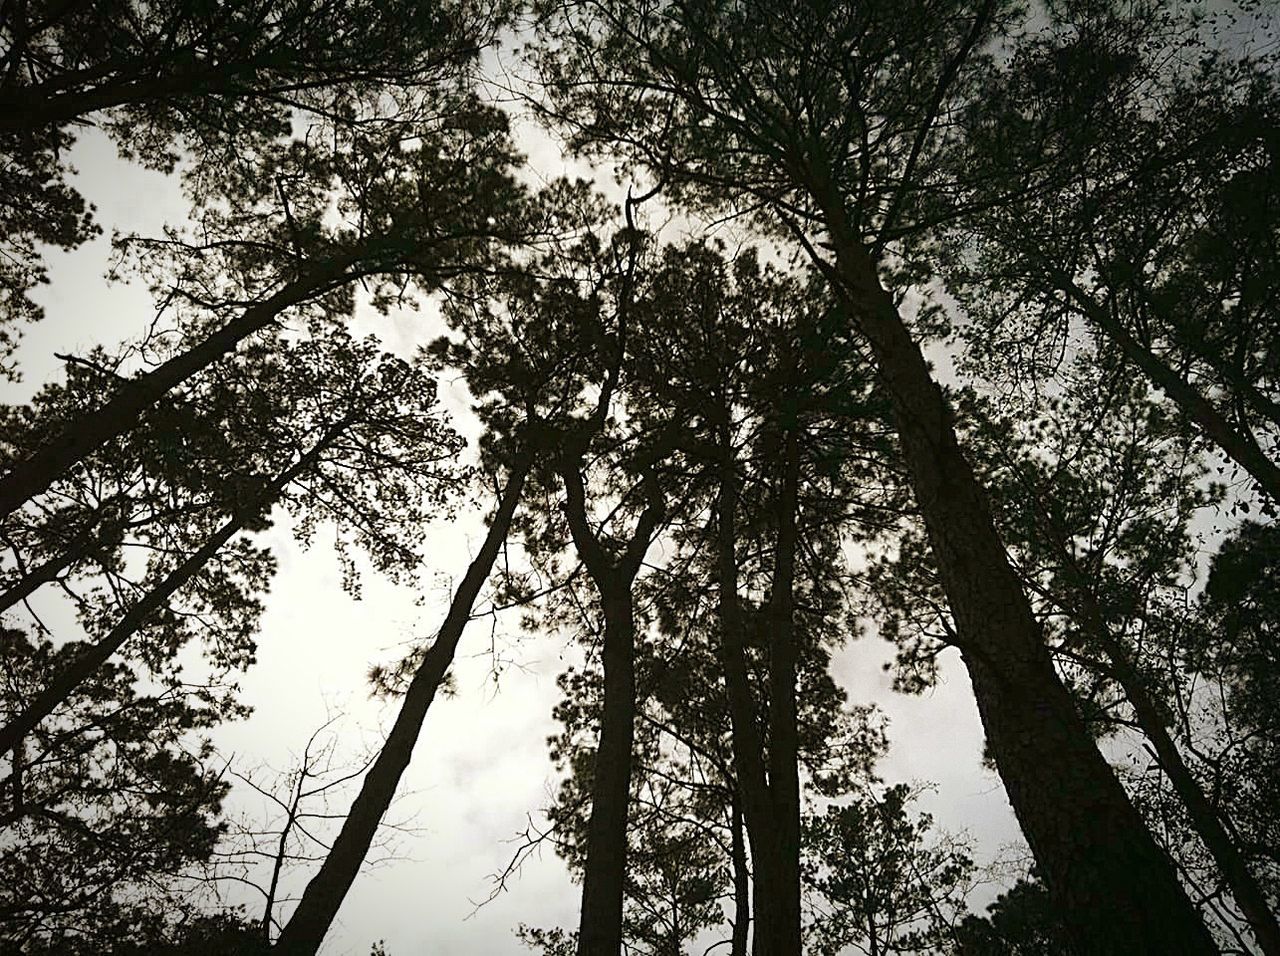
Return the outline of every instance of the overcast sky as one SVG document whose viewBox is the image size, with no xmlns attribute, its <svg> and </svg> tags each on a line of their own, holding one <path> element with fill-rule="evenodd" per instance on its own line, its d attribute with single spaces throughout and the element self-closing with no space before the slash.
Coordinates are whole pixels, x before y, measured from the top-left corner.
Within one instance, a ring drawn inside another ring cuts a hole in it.
<svg viewBox="0 0 1280 956">
<path fill-rule="evenodd" d="M 513 850 L 511 839 L 545 803 L 556 782 L 546 753 L 557 674 L 573 656 L 556 636 L 518 634 L 515 617 L 475 620 L 463 639 L 454 673 L 458 695 L 434 703 L 390 819 L 412 822 L 418 829 L 397 839 L 399 857 L 361 876 L 349 896 L 323 952 L 366 956 L 373 941 L 384 938 L 389 955 L 519 953 L 516 924 L 576 926 L 577 890 L 550 849 L 527 865 L 505 894 L 476 911 Z M 422 595 L 367 576 L 360 602 L 342 592 L 339 565 L 321 532 L 309 552 L 299 548 L 282 522 L 262 537 L 279 559 L 259 637 L 258 663 L 242 680 L 243 700 L 256 709 L 251 719 L 219 729 L 214 741 L 242 772 L 291 766 L 309 735 L 332 713 L 340 712 L 338 757 L 353 760 L 377 745 L 395 707 L 370 700 L 365 676 L 371 663 L 397 660 L 410 643 L 435 633 L 453 581 L 460 577 L 482 535 L 482 507 L 463 511 L 457 521 L 424 529 L 429 564 Z M 944 656 L 941 686 L 923 698 L 891 694 L 881 663 L 890 655 L 885 644 L 869 637 L 836 657 L 836 674 L 854 703 L 877 702 L 890 717 L 891 754 L 880 766 L 886 779 L 937 783 L 920 803 L 944 830 L 970 833 L 983 860 L 1019 839 L 998 779 L 980 767 L 981 733 L 968 681 L 953 651 Z M 25 401 L 42 382 L 62 374 L 54 353 L 82 351 L 96 344 L 113 345 L 143 332 L 153 314 L 146 288 L 104 283 L 110 246 L 106 236 L 71 253 L 49 252 L 52 284 L 38 293 L 48 317 L 28 332 L 18 357 L 25 381 L 2 387 L 5 401 Z M 78 186 L 93 204 L 103 229 L 157 235 L 165 223 L 182 223 L 186 209 L 176 180 L 121 162 L 105 137 L 86 131 L 72 154 Z M 377 333 L 387 348 L 407 354 L 440 330 L 428 311 L 391 316 L 361 314 L 358 331 Z M 525 132 L 520 141 L 540 175 L 555 176 L 567 168 L 547 138 Z M 455 382 L 444 382 L 441 396 L 462 433 L 475 436 L 465 393 Z M 230 806 L 235 813 L 262 814 L 263 800 L 241 786 Z M 41 606 L 60 627 L 75 627 L 45 596 Z M 985 887 L 972 900 L 980 908 L 994 893 Z M 309 874 L 294 874 L 295 892 Z"/>
</svg>

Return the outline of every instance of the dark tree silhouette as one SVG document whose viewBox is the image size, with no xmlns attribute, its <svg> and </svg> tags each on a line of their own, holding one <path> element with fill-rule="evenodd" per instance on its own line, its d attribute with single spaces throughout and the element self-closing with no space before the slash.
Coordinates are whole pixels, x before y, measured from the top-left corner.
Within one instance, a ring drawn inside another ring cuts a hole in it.
<svg viewBox="0 0 1280 956">
<path fill-rule="evenodd" d="M 293 116 L 307 116 L 313 125 L 342 128 L 437 112 L 441 100 L 463 85 L 470 65 L 507 16 L 504 3 L 371 3 L 364 0 L 244 0 L 156 5 L 130 0 L 84 3 L 38 0 L 6 5 L 0 12 L 0 149 L 5 158 L 0 215 L 6 254 L 0 261 L 0 320 L 6 349 L 12 345 L 12 321 L 41 315 L 27 292 L 48 279 L 38 244 L 74 247 L 96 233 L 90 208 L 71 184 L 66 154 L 81 127 L 105 129 L 125 156 L 153 169 L 171 170 L 182 157 L 190 168 L 195 193 L 233 168 L 252 166 L 255 154 L 289 131 Z"/>
<path fill-rule="evenodd" d="M 618 150 L 672 184 L 678 198 L 709 208 L 742 207 L 775 231 L 793 236 L 828 278 L 869 351 L 889 401 L 902 452 L 951 610 L 992 754 L 1024 833 L 1082 945 L 1100 954 L 1153 946 L 1181 953 L 1212 953 L 1212 941 L 1161 852 L 1093 742 L 1055 671 L 1040 627 L 993 523 L 990 502 L 957 441 L 953 409 L 931 374 L 920 345 L 928 325 L 912 327 L 899 302 L 913 277 L 927 267 L 929 211 L 924 199 L 947 183 L 943 162 L 955 146 L 951 117 L 979 91 L 992 62 L 978 51 L 1007 27 L 1011 13 L 1003 4 L 829 7 L 807 4 L 726 10 L 703 2 L 636 6 L 625 2 L 556 7 L 547 17 L 541 66 L 555 118 L 578 146 L 599 151 Z"/>
</svg>

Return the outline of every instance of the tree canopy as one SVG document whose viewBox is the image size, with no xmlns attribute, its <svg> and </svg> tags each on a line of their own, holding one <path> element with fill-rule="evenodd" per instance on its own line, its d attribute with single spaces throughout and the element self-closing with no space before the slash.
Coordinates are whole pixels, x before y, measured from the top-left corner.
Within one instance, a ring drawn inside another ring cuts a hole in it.
<svg viewBox="0 0 1280 956">
<path fill-rule="evenodd" d="M 423 754 L 460 741 L 483 766 L 491 727 L 450 723 L 458 676 L 484 660 L 496 696 L 511 665 L 544 676 L 557 701 L 522 720 L 547 720 L 545 801 L 531 806 L 486 902 L 520 894 L 524 867 L 552 865 L 572 919 L 531 915 L 500 943 L 554 955 L 1141 954 L 1280 953 L 1280 632 L 1280 364 L 1278 18 L 1260 2 L 866 2 L 201 0 L 5 0 L 0 6 L 0 541 L 0 943 L 4 953 L 315 953 L 342 929 Z M 303 661 L 360 660 L 349 676 L 386 726 L 371 751 L 352 735 L 302 739 L 282 797 L 254 769 L 244 721 L 287 716 Z M 56 297 L 71 249 L 155 303 L 146 315 L 105 315 L 25 394 L 17 379 L 50 355 L 29 321 L 71 326 Z M 103 219 L 76 168 L 85 140 L 106 138 L 118 165 L 171 176 L 181 202 L 162 231 L 136 234 Z M 914 775 L 962 759 L 973 790 L 998 788 L 1023 842 L 1001 848 L 966 831 L 963 794 Z M 280 665 L 298 594 L 318 607 L 359 607 L 359 627 L 317 629 Z M 935 692 L 962 689 L 983 753 L 961 757 Z M 938 714 L 929 732 L 897 732 L 902 694 Z M 458 774 L 432 783 L 460 820 L 472 795 Z M 408 913 L 419 948 L 455 913 Z M 343 937 L 384 956 L 406 943 Z M 303 549 L 333 571 L 309 580 Z"/>
</svg>

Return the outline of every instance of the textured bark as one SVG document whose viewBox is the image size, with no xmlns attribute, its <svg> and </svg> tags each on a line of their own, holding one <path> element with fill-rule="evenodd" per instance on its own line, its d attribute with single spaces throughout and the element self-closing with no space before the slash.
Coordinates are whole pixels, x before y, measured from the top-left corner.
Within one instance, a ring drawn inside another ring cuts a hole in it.
<svg viewBox="0 0 1280 956">
<path fill-rule="evenodd" d="M 627 828 L 636 707 L 634 661 L 635 637 L 632 584 L 665 510 L 660 502 L 652 500 L 639 519 L 621 557 L 610 556 L 591 527 L 587 517 L 581 454 L 564 454 L 559 469 L 566 488 L 565 514 L 574 544 L 601 597 L 605 622 L 603 647 L 604 695 L 599 738 L 593 766 L 591 814 L 588 823 L 577 956 L 619 956 L 622 950 L 622 920 L 627 858 Z"/>
<path fill-rule="evenodd" d="M 349 423 L 344 421 L 330 428 L 313 448 L 269 484 L 261 495 L 222 525 L 199 550 L 193 553 L 127 612 L 111 631 L 84 651 L 42 691 L 35 698 L 28 707 L 0 730 L 0 754 L 7 752 L 90 677 L 179 589 L 198 573 L 209 560 L 243 528 L 247 520 L 260 516 L 262 510 L 270 506 L 288 484 L 315 464 L 323 453 L 346 429 Z"/>
<path fill-rule="evenodd" d="M 508 534 L 532 457 L 524 452 L 515 463 L 484 541 L 468 568 L 432 647 L 427 651 L 404 696 L 403 703 L 382 750 L 368 772 L 340 832 L 319 871 L 308 884 L 298 905 L 276 942 L 275 951 L 292 956 L 317 952 L 356 876 L 411 757 L 428 710 L 453 658 L 477 597 Z"/>
<path fill-rule="evenodd" d="M 870 349 L 890 401 L 911 482 L 955 621 L 988 744 L 1017 819 L 1080 950 L 1095 956 L 1152 954 L 1211 954 L 1217 949 L 1177 879 L 1174 868 L 1154 842 L 1114 774 L 1096 748 L 1053 666 L 1039 627 L 993 523 L 985 494 L 958 446 L 950 408 L 890 296 L 880 284 L 873 261 L 850 224 L 842 202 L 819 173 L 809 185 L 820 206 L 837 259 L 830 274 Z"/>
<path fill-rule="evenodd" d="M 0 519 L 6 516 L 49 487 L 66 470 L 114 438 L 132 429 L 142 414 L 171 389 L 234 350 L 240 341 L 270 324 L 283 311 L 328 290 L 351 277 L 346 272 L 358 257 L 353 253 L 320 262 L 261 303 L 250 308 L 192 348 L 122 386 L 103 405 L 72 422 L 46 446 L 16 464 L 0 482 Z"/>
</svg>

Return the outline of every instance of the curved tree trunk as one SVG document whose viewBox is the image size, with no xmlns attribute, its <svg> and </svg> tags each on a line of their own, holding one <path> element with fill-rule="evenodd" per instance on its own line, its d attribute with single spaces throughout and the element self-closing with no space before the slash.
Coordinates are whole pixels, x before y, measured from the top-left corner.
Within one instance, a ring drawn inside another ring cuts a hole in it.
<svg viewBox="0 0 1280 956">
<path fill-rule="evenodd" d="M 249 519 L 258 517 L 263 509 L 270 506 L 290 482 L 315 465 L 322 454 L 346 429 L 350 423 L 345 420 L 328 430 L 312 449 L 270 483 L 256 499 L 222 525 L 200 549 L 191 555 L 132 607 L 109 633 L 86 649 L 39 694 L 24 711 L 0 729 L 0 754 L 9 751 L 110 658 L 180 588 L 195 576 L 244 526 Z"/>
<path fill-rule="evenodd" d="M 870 346 L 890 401 L 915 496 L 926 526 L 937 567 L 957 625 L 963 657 L 970 674 L 988 744 L 1018 820 L 1080 950 L 1095 956 L 1151 954 L 1213 954 L 1216 947 L 1178 880 L 1173 866 L 1155 843 L 1114 774 L 1096 748 L 1052 664 L 1039 627 L 993 523 L 985 494 L 959 448 L 948 404 L 893 301 L 880 284 L 874 262 L 850 225 L 843 204 L 819 174 L 810 182 L 837 256 L 831 275 L 858 328 Z"/>
<path fill-rule="evenodd" d="M 507 536 L 533 458 L 523 451 L 515 462 L 483 544 L 467 570 L 439 632 L 410 683 L 399 712 L 380 753 L 366 775 L 339 834 L 319 871 L 309 882 L 298 905 L 277 941 L 274 949 L 290 956 L 316 953 L 326 935 L 367 854 L 375 834 L 409 762 L 426 715 L 439 686 L 451 664 L 474 603 Z"/>
</svg>

